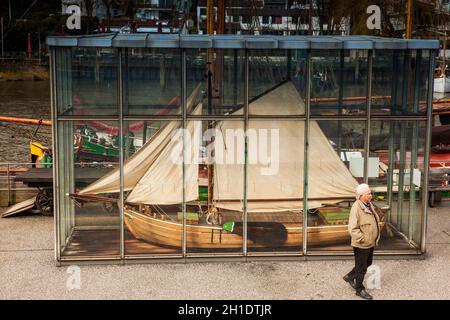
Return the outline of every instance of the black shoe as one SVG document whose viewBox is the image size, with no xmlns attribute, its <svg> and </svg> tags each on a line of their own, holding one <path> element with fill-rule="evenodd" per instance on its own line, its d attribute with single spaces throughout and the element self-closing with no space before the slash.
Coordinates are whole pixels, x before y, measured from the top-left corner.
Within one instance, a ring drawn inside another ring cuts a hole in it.
<svg viewBox="0 0 450 320">
<path fill-rule="evenodd" d="M 365 289 L 363 289 L 361 290 L 356 292 L 356 295 L 364 299 L 370 300 L 374 299 L 373 298 L 370 294 L 365 291 Z"/>
<path fill-rule="evenodd" d="M 356 289 L 356 284 L 354 280 L 354 279 L 351 278 L 347 275 L 346 274 L 343 278 L 343 280 L 349 283 L 353 289 Z"/>
</svg>

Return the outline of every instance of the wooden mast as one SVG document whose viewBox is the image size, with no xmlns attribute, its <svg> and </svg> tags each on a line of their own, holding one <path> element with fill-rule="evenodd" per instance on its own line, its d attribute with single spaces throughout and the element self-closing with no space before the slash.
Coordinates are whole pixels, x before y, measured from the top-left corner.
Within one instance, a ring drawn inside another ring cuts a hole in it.
<svg viewBox="0 0 450 320">
<path fill-rule="evenodd" d="M 208 115 L 214 115 L 214 105 L 221 104 L 221 91 L 223 72 L 223 50 L 216 50 L 216 57 L 214 62 L 214 53 L 213 49 L 207 49 L 208 79 L 207 87 L 208 85 Z M 213 223 L 221 223 L 221 219 L 213 203 L 214 195 L 214 164 L 208 162 L 208 216 L 213 216 Z M 225 34 L 225 0 L 217 0 L 217 34 Z M 214 34 L 215 25 L 214 6 L 214 0 L 207 0 L 207 34 L 211 35 Z M 207 128 L 212 128 L 214 125 L 214 121 L 210 121 Z"/>
<path fill-rule="evenodd" d="M 212 82 L 213 70 L 213 49 L 207 49 L 207 109 L 208 115 L 212 115 L 212 98 L 213 86 Z M 211 159 L 208 159 L 207 171 L 208 173 L 208 218 L 213 211 L 214 181 L 214 166 L 210 162 Z M 207 34 L 210 35 L 214 34 L 214 0 L 207 0 Z M 212 123 L 210 120 L 208 124 L 208 129 L 211 129 Z M 213 143 L 211 140 L 209 143 Z"/>
<path fill-rule="evenodd" d="M 412 33 L 412 20 L 413 4 L 413 0 L 408 0 L 407 6 L 407 10 L 406 29 L 406 39 L 411 39 Z"/>
</svg>

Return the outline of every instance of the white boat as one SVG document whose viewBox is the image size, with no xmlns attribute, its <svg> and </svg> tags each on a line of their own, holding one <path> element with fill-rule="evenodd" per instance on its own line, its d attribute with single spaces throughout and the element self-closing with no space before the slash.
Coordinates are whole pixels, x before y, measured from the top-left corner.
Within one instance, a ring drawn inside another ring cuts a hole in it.
<svg viewBox="0 0 450 320">
<path fill-rule="evenodd" d="M 449 92 L 450 92 L 450 78 L 443 75 L 441 77 L 435 78 L 434 79 L 434 92 L 444 93 Z"/>
</svg>

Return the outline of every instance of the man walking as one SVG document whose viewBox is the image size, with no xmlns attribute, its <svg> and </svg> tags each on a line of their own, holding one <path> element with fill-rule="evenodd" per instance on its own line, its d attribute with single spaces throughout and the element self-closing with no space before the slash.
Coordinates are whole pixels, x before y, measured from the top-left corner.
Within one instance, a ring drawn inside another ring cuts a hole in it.
<svg viewBox="0 0 450 320">
<path fill-rule="evenodd" d="M 356 200 L 351 209 L 349 217 L 348 229 L 351 236 L 351 244 L 353 248 L 355 259 L 355 266 L 343 279 L 351 285 L 356 291 L 356 295 L 362 298 L 370 300 L 374 298 L 365 290 L 363 282 L 367 269 L 372 263 L 374 248 L 378 243 L 380 236 L 380 230 L 379 225 L 380 219 L 374 207 L 370 201 L 372 198 L 371 190 L 367 184 L 360 184 L 356 189 Z"/>
</svg>

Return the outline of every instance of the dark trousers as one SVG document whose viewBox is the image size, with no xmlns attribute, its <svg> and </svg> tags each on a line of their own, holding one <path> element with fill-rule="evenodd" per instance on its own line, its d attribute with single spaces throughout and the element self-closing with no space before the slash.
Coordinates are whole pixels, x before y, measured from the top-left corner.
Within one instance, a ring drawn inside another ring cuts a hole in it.
<svg viewBox="0 0 450 320">
<path fill-rule="evenodd" d="M 353 247 L 354 254 L 355 260 L 355 267 L 346 275 L 350 278 L 355 280 L 356 286 L 356 291 L 360 291 L 364 289 L 363 283 L 364 277 L 367 271 L 367 268 L 372 264 L 374 248 L 364 249 Z"/>
</svg>

